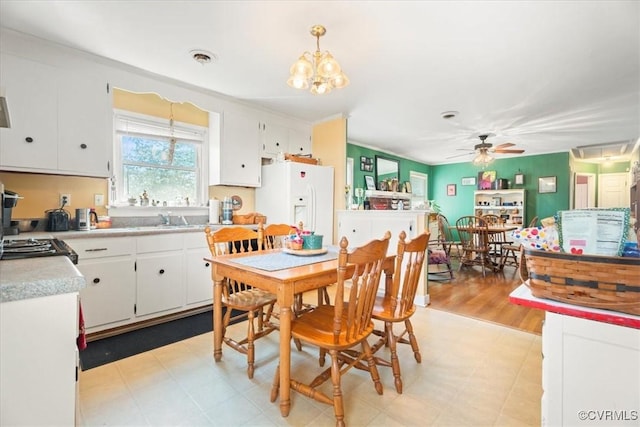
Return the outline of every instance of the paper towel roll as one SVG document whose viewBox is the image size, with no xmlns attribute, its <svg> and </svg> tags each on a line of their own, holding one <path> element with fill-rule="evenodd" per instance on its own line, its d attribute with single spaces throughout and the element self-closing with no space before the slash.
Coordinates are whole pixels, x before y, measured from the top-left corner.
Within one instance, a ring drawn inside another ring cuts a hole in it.
<svg viewBox="0 0 640 427">
<path fill-rule="evenodd" d="M 216 199 L 213 199 L 209 200 L 209 223 L 212 224 L 220 224 L 221 202 L 221 201 Z"/>
</svg>

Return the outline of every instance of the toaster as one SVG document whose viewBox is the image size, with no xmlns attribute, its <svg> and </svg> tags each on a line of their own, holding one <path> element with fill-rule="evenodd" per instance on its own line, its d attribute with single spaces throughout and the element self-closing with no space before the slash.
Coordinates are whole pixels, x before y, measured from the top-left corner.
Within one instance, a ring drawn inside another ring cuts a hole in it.
<svg viewBox="0 0 640 427">
<path fill-rule="evenodd" d="M 69 222 L 70 217 L 69 213 L 61 209 L 49 211 L 48 212 L 47 231 L 69 231 Z"/>
</svg>

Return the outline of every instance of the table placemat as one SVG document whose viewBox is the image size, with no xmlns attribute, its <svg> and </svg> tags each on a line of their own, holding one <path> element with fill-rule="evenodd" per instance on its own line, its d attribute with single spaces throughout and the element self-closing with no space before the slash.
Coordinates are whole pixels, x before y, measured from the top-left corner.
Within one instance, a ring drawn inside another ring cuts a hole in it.
<svg viewBox="0 0 640 427">
<path fill-rule="evenodd" d="M 248 266 L 268 271 L 273 271 L 290 268 L 337 259 L 338 253 L 330 248 L 328 252 L 322 255 L 310 256 L 299 256 L 280 252 L 257 255 L 239 258 L 231 262 Z"/>
</svg>

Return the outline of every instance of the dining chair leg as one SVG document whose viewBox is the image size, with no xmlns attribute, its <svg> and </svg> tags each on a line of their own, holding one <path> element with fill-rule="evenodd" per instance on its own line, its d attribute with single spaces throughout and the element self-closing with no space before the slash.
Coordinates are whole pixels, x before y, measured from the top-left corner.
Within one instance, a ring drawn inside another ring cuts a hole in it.
<svg viewBox="0 0 640 427">
<path fill-rule="evenodd" d="M 405 323 L 405 327 L 409 338 L 409 342 L 414 353 L 414 357 L 417 363 L 421 363 L 421 356 L 417 340 L 414 333 L 412 324 L 410 319 L 406 319 L 404 323 Z"/>
<path fill-rule="evenodd" d="M 278 364 L 276 368 L 271 390 L 270 399 L 271 402 L 275 402 L 279 394 L 280 376 L 280 365 Z"/>
<path fill-rule="evenodd" d="M 361 344 L 362 350 L 364 354 L 368 364 L 370 375 L 374 383 L 374 387 L 379 395 L 383 395 L 383 388 L 377 368 L 376 361 L 371 350 L 371 348 L 367 340 L 363 340 Z"/>
<path fill-rule="evenodd" d="M 341 388 L 340 359 L 338 350 L 331 350 L 329 351 L 331 358 L 331 379 L 333 387 L 333 399 L 334 413 L 336 420 L 336 427 L 345 427 L 344 416 L 344 409 L 342 392 Z"/>
<path fill-rule="evenodd" d="M 247 372 L 249 379 L 252 379 L 254 374 L 254 364 L 255 350 L 254 339 L 255 335 L 254 324 L 254 311 L 249 309 L 248 314 L 248 322 L 247 351 L 247 364 L 248 362 Z M 261 325 L 261 311 L 263 310 L 259 310 L 260 317 L 259 322 Z"/>
<path fill-rule="evenodd" d="M 394 378 L 394 383 L 396 390 L 398 394 L 402 394 L 403 386 L 401 377 L 399 359 L 398 359 L 396 343 L 396 338 L 393 332 L 393 326 L 392 322 L 385 322 L 385 328 L 387 339 L 387 343 L 389 347 L 390 351 L 390 357 L 392 370 Z"/>
</svg>

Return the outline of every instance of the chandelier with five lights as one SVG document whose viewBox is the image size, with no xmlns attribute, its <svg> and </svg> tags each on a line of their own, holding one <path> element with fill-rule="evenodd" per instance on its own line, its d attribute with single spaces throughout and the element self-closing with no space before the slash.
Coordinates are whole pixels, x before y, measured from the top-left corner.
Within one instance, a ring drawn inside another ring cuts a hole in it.
<svg viewBox="0 0 640 427">
<path fill-rule="evenodd" d="M 290 76 L 287 82 L 289 86 L 298 89 L 306 89 L 310 88 L 312 94 L 316 95 L 329 94 L 333 88 L 342 88 L 348 85 L 349 81 L 338 63 L 328 51 L 321 52 L 319 45 L 319 39 L 326 33 L 326 29 L 321 25 L 314 25 L 311 29 L 311 35 L 316 37 L 317 49 L 313 54 L 307 51 L 303 53 L 297 61 L 292 66 L 290 70 Z"/>
</svg>

